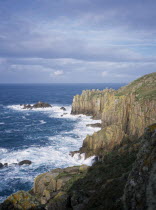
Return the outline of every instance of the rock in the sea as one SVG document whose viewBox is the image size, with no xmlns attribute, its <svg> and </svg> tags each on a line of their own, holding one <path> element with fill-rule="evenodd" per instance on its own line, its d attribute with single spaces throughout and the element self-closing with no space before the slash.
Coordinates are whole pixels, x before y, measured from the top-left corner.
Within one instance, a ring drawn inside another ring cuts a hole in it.
<svg viewBox="0 0 156 210">
<path fill-rule="evenodd" d="M 53 107 L 49 104 L 44 102 L 39 101 L 39 102 L 33 105 L 28 104 L 24 105 L 23 109 L 27 109 L 40 108 L 46 108 Z"/>
<path fill-rule="evenodd" d="M 0 168 L 3 168 L 4 165 L 1 163 L 0 164 Z"/>
<path fill-rule="evenodd" d="M 25 165 L 23 164 L 30 165 L 32 162 L 29 160 L 24 160 L 22 161 L 21 161 L 17 164 L 20 165 Z"/>
<path fill-rule="evenodd" d="M 8 163 L 4 163 L 4 166 L 7 167 L 8 165 Z"/>
<path fill-rule="evenodd" d="M 66 111 L 66 108 L 64 107 L 59 108 L 64 111 Z"/>
<path fill-rule="evenodd" d="M 32 106 L 29 104 L 25 104 L 23 108 L 24 109 L 32 109 Z"/>
<path fill-rule="evenodd" d="M 39 101 L 38 103 L 34 104 L 32 108 L 44 108 L 53 107 L 49 104 L 44 102 Z"/>
</svg>

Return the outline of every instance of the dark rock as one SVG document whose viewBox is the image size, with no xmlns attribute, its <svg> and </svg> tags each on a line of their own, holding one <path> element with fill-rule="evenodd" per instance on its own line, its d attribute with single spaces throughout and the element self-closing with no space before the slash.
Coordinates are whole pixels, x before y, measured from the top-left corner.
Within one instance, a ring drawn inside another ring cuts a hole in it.
<svg viewBox="0 0 156 210">
<path fill-rule="evenodd" d="M 4 166 L 7 167 L 8 165 L 8 163 L 4 163 Z"/>
<path fill-rule="evenodd" d="M 21 161 L 17 164 L 20 165 L 24 165 L 25 164 L 30 165 L 32 162 L 29 160 L 24 160 L 22 161 Z"/>
<path fill-rule="evenodd" d="M 69 113 L 65 113 L 60 116 L 63 117 L 63 116 L 68 114 Z"/>
<path fill-rule="evenodd" d="M 4 165 L 1 163 L 0 164 L 0 168 L 3 168 Z"/>
<path fill-rule="evenodd" d="M 66 108 L 64 107 L 59 108 L 64 111 L 66 111 Z"/>
<path fill-rule="evenodd" d="M 24 105 L 23 109 L 32 109 L 32 106 L 29 104 L 25 104 L 27 105 Z"/>
<path fill-rule="evenodd" d="M 94 124 L 88 124 L 85 126 L 90 127 L 100 127 L 101 129 L 102 125 L 101 123 L 96 123 Z"/>
<path fill-rule="evenodd" d="M 39 102 L 33 105 L 32 108 L 44 108 L 53 107 L 49 104 L 44 102 L 39 101 Z"/>
<path fill-rule="evenodd" d="M 49 104 L 44 102 L 39 101 L 39 102 L 33 105 L 28 104 L 24 105 L 23 109 L 27 109 L 40 108 L 46 108 L 53 107 Z"/>
<path fill-rule="evenodd" d="M 77 153 L 81 153 L 78 151 L 73 151 L 69 153 L 72 157 Z"/>
</svg>

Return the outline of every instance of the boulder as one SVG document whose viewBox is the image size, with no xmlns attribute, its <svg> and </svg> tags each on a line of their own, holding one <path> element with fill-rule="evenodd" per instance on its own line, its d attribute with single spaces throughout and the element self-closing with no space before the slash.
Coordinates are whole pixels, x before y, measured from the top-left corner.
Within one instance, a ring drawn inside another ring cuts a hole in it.
<svg viewBox="0 0 156 210">
<path fill-rule="evenodd" d="M 33 186 L 33 191 L 38 198 L 42 205 L 49 203 L 50 200 L 54 198 L 50 205 L 51 206 L 56 204 L 56 207 L 58 204 L 56 198 L 61 197 L 61 202 L 64 201 L 64 197 L 67 202 L 67 198 L 65 195 L 62 199 L 62 195 L 65 193 L 58 194 L 61 192 L 67 192 L 68 190 L 72 185 L 75 180 L 78 179 L 86 173 L 89 167 L 84 165 L 82 166 L 78 166 L 70 167 L 63 169 L 55 169 L 51 171 L 40 175 L 35 178 L 34 187 Z M 51 209 L 53 209 L 52 206 Z"/>
<path fill-rule="evenodd" d="M 8 165 L 8 163 L 4 163 L 4 166 L 7 167 Z"/>
<path fill-rule="evenodd" d="M 66 111 L 66 108 L 64 107 L 59 108 L 64 111 Z"/>
<path fill-rule="evenodd" d="M 21 161 L 17 164 L 20 165 L 24 165 L 25 164 L 30 165 L 32 162 L 29 160 L 24 160 L 22 161 Z"/>
<path fill-rule="evenodd" d="M 29 193 L 24 191 L 18 191 L 17 193 L 13 194 L 6 199 L 1 205 L 0 203 L 0 209 L 3 210 L 15 210 L 19 209 L 19 210 L 36 209 L 42 209 L 41 206 L 41 205 L 36 199 L 36 198 Z"/>
<path fill-rule="evenodd" d="M 1 163 L 0 164 L 0 168 L 3 168 L 4 165 Z"/>
</svg>

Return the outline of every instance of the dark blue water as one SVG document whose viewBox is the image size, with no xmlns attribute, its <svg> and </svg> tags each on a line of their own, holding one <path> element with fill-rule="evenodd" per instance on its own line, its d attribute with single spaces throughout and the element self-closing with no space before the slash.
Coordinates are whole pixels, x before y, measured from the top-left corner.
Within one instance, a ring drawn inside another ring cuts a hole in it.
<svg viewBox="0 0 156 210">
<path fill-rule="evenodd" d="M 19 190 L 29 190 L 32 186 L 34 177 L 39 174 L 57 167 L 65 167 L 80 164 L 81 162 L 72 158 L 69 154 L 69 151 L 77 150 L 82 144 L 83 139 L 85 138 L 86 134 L 90 134 L 97 130 L 94 128 L 85 127 L 85 124 L 93 122 L 89 117 L 70 116 L 72 99 L 74 95 L 79 94 L 85 89 L 98 89 L 111 88 L 118 89 L 122 84 L 52 84 L 50 85 L 0 85 L 0 162 L 9 164 L 9 166 L 2 169 L 0 169 L 0 201 L 4 200 L 10 194 Z M 20 106 L 20 104 L 33 104 L 39 101 L 49 102 L 53 107 L 48 109 L 30 110 L 23 110 Z M 24 165 L 20 167 L 14 164 L 26 159 L 30 159 L 32 162 L 31 166 Z M 66 115 L 61 116 L 64 112 L 59 108 L 64 105 L 67 111 L 65 111 Z"/>
</svg>

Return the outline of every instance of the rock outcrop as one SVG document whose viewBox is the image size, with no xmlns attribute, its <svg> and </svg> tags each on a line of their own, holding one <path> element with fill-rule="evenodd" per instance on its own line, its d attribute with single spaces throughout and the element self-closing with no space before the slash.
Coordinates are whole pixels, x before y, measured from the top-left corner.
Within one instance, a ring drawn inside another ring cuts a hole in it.
<svg viewBox="0 0 156 210">
<path fill-rule="evenodd" d="M 17 164 L 21 166 L 22 165 L 26 165 L 24 164 L 29 165 L 32 163 L 30 160 L 22 160 L 24 161 L 21 161 Z"/>
<path fill-rule="evenodd" d="M 59 108 L 64 111 L 66 111 L 66 108 L 64 107 Z"/>
<path fill-rule="evenodd" d="M 47 108 L 52 107 L 50 104 L 43 102 L 40 101 L 38 102 L 37 103 L 33 105 L 27 104 L 23 105 L 23 109 L 30 109 L 43 108 Z M 22 105 L 21 104 L 21 106 L 22 106 Z"/>
<path fill-rule="evenodd" d="M 88 166 L 84 165 L 80 166 L 70 167 L 63 169 L 55 169 L 49 172 L 40 175 L 35 178 L 34 185 L 33 189 L 29 192 L 20 191 L 8 197 L 0 206 L 0 210 L 5 210 L 5 209 L 9 210 L 18 209 L 24 210 L 31 209 L 37 209 L 60 210 L 71 209 L 71 196 L 69 192 L 69 190 L 74 182 L 81 178 L 83 178 L 86 174 L 89 168 Z"/>
<path fill-rule="evenodd" d="M 102 120 L 102 131 L 97 133 L 92 136 L 87 136 L 81 149 L 80 152 L 82 151 L 91 155 L 95 154 L 100 153 L 100 149 L 106 148 L 106 141 L 113 146 L 122 141 L 122 138 L 127 138 L 132 139 L 137 138 L 143 134 L 145 128 L 149 125 L 156 122 L 156 73 L 151 73 L 153 74 L 146 75 L 138 79 L 126 86 L 121 88 L 116 91 L 111 89 L 107 89 L 102 91 L 98 90 L 91 90 L 83 91 L 82 95 L 78 95 L 74 97 L 72 107 L 72 114 L 85 114 L 95 116 L 93 117 Z M 89 149 L 91 151 L 88 153 Z"/>
</svg>

